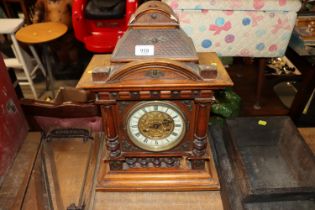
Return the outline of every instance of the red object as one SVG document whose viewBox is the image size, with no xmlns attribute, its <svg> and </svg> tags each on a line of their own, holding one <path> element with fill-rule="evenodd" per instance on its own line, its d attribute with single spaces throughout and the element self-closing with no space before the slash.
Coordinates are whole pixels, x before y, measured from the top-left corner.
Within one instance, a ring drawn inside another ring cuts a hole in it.
<svg viewBox="0 0 315 210">
<path fill-rule="evenodd" d="M 113 51 L 118 40 L 123 34 L 127 29 L 128 22 L 131 16 L 137 8 L 138 4 L 138 0 L 120 0 L 123 4 L 124 8 L 123 11 L 123 15 L 119 15 L 111 14 L 106 18 L 103 14 L 101 10 L 99 5 L 105 4 L 116 4 L 114 2 L 119 2 L 119 0 L 113 1 L 107 1 L 100 2 L 103 0 L 74 0 L 72 7 L 72 19 L 75 36 L 78 40 L 84 43 L 86 49 L 93 52 L 102 53 L 112 52 Z M 91 1 L 96 1 L 93 8 L 91 9 L 91 7 L 87 8 L 87 4 L 91 5 Z M 106 11 L 109 13 L 114 13 L 115 9 L 110 9 L 112 10 Z M 93 11 L 90 10 L 99 10 L 96 16 Z M 92 14 L 88 15 L 87 11 L 93 12 Z M 115 6 L 110 5 L 109 9 Z M 98 14 L 101 17 L 97 17 Z"/>
<path fill-rule="evenodd" d="M 0 55 L 0 185 L 4 176 L 12 163 L 17 151 L 21 145 L 27 134 L 28 128 L 26 120 L 24 116 L 18 100 L 14 89 L 10 79 L 1 54 Z"/>
</svg>

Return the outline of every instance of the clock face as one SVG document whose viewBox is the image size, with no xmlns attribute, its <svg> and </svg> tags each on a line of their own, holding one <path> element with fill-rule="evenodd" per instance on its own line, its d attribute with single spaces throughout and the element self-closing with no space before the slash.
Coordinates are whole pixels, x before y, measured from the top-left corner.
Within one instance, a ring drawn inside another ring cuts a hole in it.
<svg viewBox="0 0 315 210">
<path fill-rule="evenodd" d="M 186 130 L 184 117 L 181 111 L 175 106 L 171 104 L 164 102 L 146 102 L 139 105 L 132 109 L 127 119 L 127 127 L 128 135 L 132 142 L 139 147 L 146 150 L 151 151 L 164 151 L 170 149 L 174 147 L 181 141 L 184 136 Z"/>
</svg>

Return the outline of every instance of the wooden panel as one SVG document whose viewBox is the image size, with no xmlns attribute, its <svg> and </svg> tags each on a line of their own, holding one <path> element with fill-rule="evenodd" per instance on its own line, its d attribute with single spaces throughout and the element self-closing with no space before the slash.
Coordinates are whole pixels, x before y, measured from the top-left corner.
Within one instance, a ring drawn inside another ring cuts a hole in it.
<svg viewBox="0 0 315 210">
<path fill-rule="evenodd" d="M 307 143 L 311 150 L 312 150 L 313 154 L 315 154 L 315 128 L 298 128 L 298 129 L 303 137 L 304 137 L 305 142 Z"/>
<path fill-rule="evenodd" d="M 300 137 L 293 125 L 292 121 L 285 117 L 275 117 L 271 118 L 262 117 L 258 118 L 242 118 L 239 120 L 229 121 L 229 126 L 227 130 L 223 130 L 218 127 L 212 127 L 211 132 L 217 153 L 217 166 L 220 179 L 222 200 L 225 209 L 241 210 L 246 209 L 314 209 L 315 203 L 307 198 L 314 198 L 314 162 L 314 157 L 307 146 Z M 267 126 L 259 126 L 257 122 L 261 119 L 267 121 Z M 255 127 L 257 131 L 251 131 Z M 224 135 L 230 132 L 230 136 Z"/>
<path fill-rule="evenodd" d="M 40 151 L 36 159 L 35 163 L 27 189 L 24 200 L 22 210 L 50 210 L 49 207 L 49 197 L 48 192 L 45 186 L 45 179 L 44 174 L 42 168 L 42 154 Z"/>
<path fill-rule="evenodd" d="M 2 57 L 0 53 L 0 105 L 1 109 L 0 120 L 0 186 L 15 157 L 18 150 L 22 144 L 27 134 L 28 128 L 27 123 L 22 111 L 7 70 Z"/>
<path fill-rule="evenodd" d="M 112 63 L 128 62 L 138 60 L 145 60 L 149 58 L 153 58 L 160 59 L 167 58 L 172 60 L 192 62 L 198 62 L 198 58 L 192 41 L 183 31 L 178 28 L 170 28 L 167 30 L 161 28 L 149 30 L 147 29 L 131 29 L 127 30 L 122 38 L 118 42 L 113 53 L 111 60 Z M 135 48 L 140 43 L 148 43 L 154 46 L 154 54 L 150 56 L 143 56 L 135 55 Z"/>
<path fill-rule="evenodd" d="M 202 192 L 118 192 L 96 192 L 94 210 L 108 209 L 123 210 L 159 210 L 163 209 L 168 210 L 181 210 L 185 209 L 194 210 L 223 210 L 220 194 L 218 191 L 206 191 Z"/>
<path fill-rule="evenodd" d="M 303 140 L 298 134 L 297 130 L 291 120 L 287 117 L 262 117 L 258 118 L 237 118 L 234 120 L 227 120 L 227 126 L 225 132 L 225 141 L 227 145 L 227 149 L 235 165 L 235 175 L 243 179 L 241 183 L 244 200 L 250 202 L 279 200 L 284 199 L 291 200 L 297 198 L 306 199 L 315 195 L 315 180 L 311 178 L 315 176 L 315 161 L 314 157 L 307 147 Z M 260 119 L 266 121 L 266 126 L 262 126 L 257 123 Z"/>
<path fill-rule="evenodd" d="M 163 169 L 154 169 L 150 170 L 142 169 L 134 169 L 117 171 L 110 170 L 108 162 L 104 160 L 107 155 L 105 149 L 100 167 L 98 182 L 96 188 L 97 191 L 187 191 L 210 190 L 219 190 L 220 186 L 216 169 L 214 163 L 212 153 L 208 144 L 207 152 L 206 152 L 209 161 L 206 161 L 206 166 L 204 169 L 196 170 L 186 169 L 188 168 L 171 169 L 167 170 Z"/>
<path fill-rule="evenodd" d="M 5 178 L 0 191 L 0 209 L 19 209 L 21 208 L 24 197 L 29 181 L 30 176 L 40 143 L 40 133 L 29 133 L 11 168 L 9 172 Z"/>
</svg>

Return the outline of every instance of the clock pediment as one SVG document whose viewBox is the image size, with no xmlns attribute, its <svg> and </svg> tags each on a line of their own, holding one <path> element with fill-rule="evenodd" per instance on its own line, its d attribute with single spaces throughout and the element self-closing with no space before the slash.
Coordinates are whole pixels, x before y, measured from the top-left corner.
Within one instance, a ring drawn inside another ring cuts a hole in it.
<svg viewBox="0 0 315 210">
<path fill-rule="evenodd" d="M 203 78 L 198 74 L 198 70 L 196 64 L 192 67 L 182 63 L 165 59 L 148 59 L 144 61 L 136 61 L 123 65 L 116 70 L 111 74 L 109 75 L 108 82 L 130 81 L 134 81 L 140 82 L 143 80 L 159 80 L 159 82 L 170 80 L 173 82 L 186 80 L 199 81 Z"/>
<path fill-rule="evenodd" d="M 162 85 L 169 84 L 193 84 L 197 82 L 208 82 L 212 79 L 216 79 L 217 73 L 216 66 L 206 65 L 200 65 L 193 63 L 187 63 L 175 61 L 168 59 L 147 59 L 130 62 L 126 64 L 109 66 L 110 67 L 103 68 L 103 71 L 98 70 L 93 72 L 93 80 L 96 81 L 103 82 L 107 84 L 117 84 L 122 83 L 123 86 L 130 83 L 135 83 L 140 86 L 149 84 L 151 85 L 158 84 Z"/>
</svg>

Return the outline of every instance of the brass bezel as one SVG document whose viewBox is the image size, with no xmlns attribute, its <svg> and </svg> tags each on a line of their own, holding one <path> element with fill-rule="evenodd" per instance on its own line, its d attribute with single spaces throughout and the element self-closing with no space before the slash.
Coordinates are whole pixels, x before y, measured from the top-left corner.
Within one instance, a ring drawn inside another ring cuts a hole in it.
<svg viewBox="0 0 315 210">
<path fill-rule="evenodd" d="M 185 125 L 186 119 L 184 113 L 175 105 L 169 102 L 161 101 L 152 101 L 148 102 L 141 102 L 134 106 L 129 112 L 125 121 L 125 125 L 129 139 L 137 146 L 142 149 L 152 152 L 157 152 L 166 151 L 171 149 L 178 145 L 182 140 L 184 137 L 186 133 L 186 123 Z M 173 142 L 167 145 L 163 146 L 147 146 L 149 145 L 142 144 L 132 135 L 129 126 L 130 118 L 133 113 L 142 108 L 147 106 L 151 106 L 154 105 L 161 105 L 166 106 L 176 111 L 181 117 L 183 121 L 183 130 L 178 138 Z"/>
</svg>

